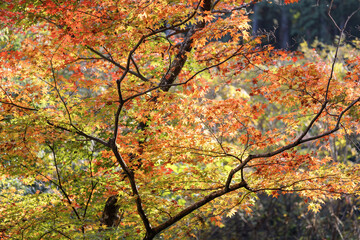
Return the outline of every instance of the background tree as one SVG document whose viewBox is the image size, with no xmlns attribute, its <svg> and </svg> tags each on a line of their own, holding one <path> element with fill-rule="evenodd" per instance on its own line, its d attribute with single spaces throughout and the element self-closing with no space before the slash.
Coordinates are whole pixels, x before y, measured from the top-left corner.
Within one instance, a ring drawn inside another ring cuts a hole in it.
<svg viewBox="0 0 360 240">
<path fill-rule="evenodd" d="M 5 36 L 2 40 L 1 59 L 1 133 L 0 137 L 2 185 L 0 215 L 4 220 L 0 227 L 4 238 L 48 239 L 56 237 L 66 239 L 142 238 L 151 239 L 160 235 L 164 238 L 193 236 L 193 229 L 204 227 L 204 219 L 221 226 L 221 214 L 233 215 L 239 208 L 250 211 L 257 193 L 262 192 L 277 196 L 281 193 L 296 192 L 308 202 L 309 209 L 317 212 L 324 200 L 358 193 L 359 165 L 334 162 L 330 156 L 302 151 L 301 145 L 322 144 L 334 136 L 341 138 L 350 133 L 358 133 L 359 109 L 358 54 L 350 54 L 346 62 L 352 68 L 342 76 L 334 70 L 343 32 L 352 14 L 344 24 L 334 56 L 330 63 L 319 58 L 314 61 L 295 61 L 303 56 L 275 50 L 270 45 L 263 45 L 261 39 L 250 37 L 250 22 L 246 9 L 258 1 L 118 1 L 12 1 L 8 0 L 1 3 L 1 18 Z M 219 98 L 215 95 L 234 88 Z M 36 190 L 35 194 L 26 190 L 34 186 Z"/>
<path fill-rule="evenodd" d="M 323 0 L 319 1 L 307 0 L 303 0 L 290 5 L 285 5 L 283 1 L 275 0 L 273 1 L 262 1 L 252 7 L 253 14 L 251 15 L 253 32 L 255 34 L 267 32 L 270 36 L 275 47 L 286 49 L 297 50 L 301 42 L 305 41 L 311 44 L 316 40 L 326 44 L 332 44 L 336 38 L 341 33 L 328 14 L 329 6 L 331 5 L 332 12 L 331 16 L 340 28 L 344 27 L 347 18 L 358 6 L 359 2 L 356 0 L 343 1 L 337 0 Z M 348 39 L 352 40 L 360 37 L 358 29 L 358 25 L 360 14 L 356 14 L 347 22 L 347 27 L 345 32 Z"/>
</svg>

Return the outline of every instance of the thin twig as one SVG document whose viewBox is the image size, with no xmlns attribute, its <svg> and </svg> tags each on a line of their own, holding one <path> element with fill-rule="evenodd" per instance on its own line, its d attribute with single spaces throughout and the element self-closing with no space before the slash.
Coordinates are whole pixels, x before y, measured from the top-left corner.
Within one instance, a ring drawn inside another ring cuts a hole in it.
<svg viewBox="0 0 360 240">
<path fill-rule="evenodd" d="M 58 180 L 58 186 L 61 191 L 65 197 L 67 201 L 68 202 L 72 209 L 79 221 L 81 218 L 74 206 L 71 206 L 72 204 L 72 202 L 69 196 L 65 190 L 62 184 L 60 172 L 59 172 L 57 160 L 54 147 L 49 144 L 48 145 L 48 146 L 51 150 L 53 155 L 55 170 L 56 168 L 56 173 Z"/>
</svg>

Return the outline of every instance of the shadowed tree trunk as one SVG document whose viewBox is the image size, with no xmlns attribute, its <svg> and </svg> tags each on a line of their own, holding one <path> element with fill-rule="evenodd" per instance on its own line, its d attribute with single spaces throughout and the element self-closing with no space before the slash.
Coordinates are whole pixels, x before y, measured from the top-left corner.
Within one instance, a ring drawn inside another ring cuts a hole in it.
<svg viewBox="0 0 360 240">
<path fill-rule="evenodd" d="M 280 31 L 280 48 L 284 49 L 288 49 L 290 44 L 290 38 L 289 40 L 290 32 L 290 25 L 289 10 L 287 6 L 283 5 L 281 8 L 281 12 Z"/>
<path fill-rule="evenodd" d="M 252 33 L 255 37 L 256 36 L 259 29 L 259 5 L 255 4 L 253 7 L 253 11 L 252 28 Z"/>
<path fill-rule="evenodd" d="M 109 197 L 106 202 L 103 212 L 101 220 L 101 225 L 105 225 L 108 227 L 117 227 L 121 220 L 121 218 L 119 215 L 119 210 L 120 206 L 117 203 L 118 200 L 116 195 Z"/>
</svg>

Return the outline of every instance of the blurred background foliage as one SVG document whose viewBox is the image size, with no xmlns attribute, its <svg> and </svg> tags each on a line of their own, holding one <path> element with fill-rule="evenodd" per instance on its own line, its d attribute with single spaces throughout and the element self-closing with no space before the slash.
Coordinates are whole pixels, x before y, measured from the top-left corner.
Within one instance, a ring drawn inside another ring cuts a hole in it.
<svg viewBox="0 0 360 240">
<path fill-rule="evenodd" d="M 278 48 L 282 48 L 292 50 L 297 50 L 301 42 L 305 41 L 310 44 L 317 40 L 322 43 L 327 44 L 331 44 L 339 34 L 339 31 L 329 16 L 328 12 L 331 0 L 302 0 L 297 3 L 286 5 L 282 4 L 281 0 L 273 1 L 262 1 L 251 8 L 252 30 L 254 35 L 265 33 L 270 34 L 272 43 Z M 347 19 L 359 6 L 359 0 L 334 0 L 330 14 L 340 29 L 343 27 Z M 360 14 L 356 13 L 350 20 L 347 26 L 345 33 L 348 40 L 353 40 L 360 37 L 359 25 L 360 21 Z M 353 47 L 360 47 L 358 45 Z"/>
</svg>

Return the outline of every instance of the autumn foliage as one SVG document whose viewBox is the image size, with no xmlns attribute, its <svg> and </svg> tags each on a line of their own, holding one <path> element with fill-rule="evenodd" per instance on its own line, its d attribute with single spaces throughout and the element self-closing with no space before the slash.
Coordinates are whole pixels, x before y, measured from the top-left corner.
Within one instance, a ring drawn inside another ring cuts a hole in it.
<svg viewBox="0 0 360 240">
<path fill-rule="evenodd" d="M 221 226 L 221 216 L 230 216 L 240 209 L 250 212 L 256 192 L 265 192 L 275 197 L 281 193 L 296 192 L 307 201 L 311 210 L 317 211 L 327 198 L 340 198 L 344 194 L 357 194 L 359 190 L 360 166 L 346 162 L 336 162 L 329 153 L 329 140 L 335 136 L 341 138 L 353 133 L 359 134 L 360 99 L 359 88 L 360 59 L 358 54 L 350 53 L 345 63 L 348 69 L 345 73 L 337 74 L 335 67 L 344 29 L 339 29 L 340 39 L 331 59 L 321 59 L 314 50 L 310 53 L 315 61 L 310 61 L 301 53 L 289 53 L 266 45 L 263 36 L 251 36 L 250 22 L 247 10 L 258 1 L 197 1 L 89 0 L 43 1 L 5 0 L 0 3 L 0 17 L 2 24 L 0 81 L 0 176 L 2 184 L 0 198 L 0 236 L 4 239 L 81 239 L 100 239 L 121 237 L 151 239 L 161 234 L 165 239 L 176 236 L 181 239 L 191 236 L 193 228 L 201 228 L 205 220 Z M 307 151 L 307 145 L 315 145 L 319 151 Z"/>
</svg>

